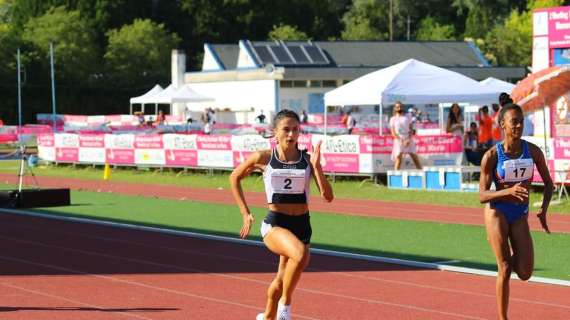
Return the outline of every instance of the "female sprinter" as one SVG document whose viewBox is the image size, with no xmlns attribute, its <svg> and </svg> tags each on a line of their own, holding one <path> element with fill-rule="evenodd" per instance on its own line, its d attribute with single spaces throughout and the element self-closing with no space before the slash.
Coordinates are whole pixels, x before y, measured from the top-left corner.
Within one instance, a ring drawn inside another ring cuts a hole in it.
<svg viewBox="0 0 570 320">
<path fill-rule="evenodd" d="M 323 172 L 320 162 L 320 153 L 321 141 L 316 145 L 311 156 L 297 148 L 300 126 L 299 116 L 295 112 L 288 110 L 279 111 L 273 121 L 275 138 L 278 143 L 274 149 L 255 152 L 235 169 L 230 177 L 232 191 L 243 218 L 243 225 L 240 232 L 240 237 L 245 238 L 249 232 L 254 219 L 246 203 L 240 181 L 255 169 L 262 169 L 269 211 L 262 223 L 261 232 L 264 242 L 268 249 L 280 257 L 278 271 L 267 292 L 268 296 L 265 312 L 258 314 L 256 320 L 268 319 L 291 320 L 291 305 L 293 292 L 300 278 L 302 272 L 309 262 L 309 245 L 312 232 L 308 208 L 310 177 L 314 177 L 322 197 L 328 202 L 333 201 L 333 191 Z"/>
<path fill-rule="evenodd" d="M 503 320 L 507 319 L 509 298 L 509 280 L 513 270 L 521 280 L 528 280 L 531 276 L 534 266 L 534 256 L 533 245 L 528 223 L 529 199 L 529 190 L 535 164 L 544 183 L 544 193 L 541 207 L 538 211 L 537 216 L 544 230 L 549 233 L 546 216 L 553 189 L 553 184 L 543 154 L 539 148 L 533 144 L 521 139 L 524 119 L 522 109 L 517 104 L 508 104 L 501 109 L 499 116 L 499 123 L 503 131 L 504 140 L 498 143 L 484 154 L 481 165 L 480 196 L 481 203 L 488 203 L 484 210 L 485 224 L 489 243 L 496 258 L 498 269 L 498 275 L 496 283 L 496 295 L 499 318 Z M 491 182 L 495 183 L 496 191 L 490 190 Z"/>
</svg>

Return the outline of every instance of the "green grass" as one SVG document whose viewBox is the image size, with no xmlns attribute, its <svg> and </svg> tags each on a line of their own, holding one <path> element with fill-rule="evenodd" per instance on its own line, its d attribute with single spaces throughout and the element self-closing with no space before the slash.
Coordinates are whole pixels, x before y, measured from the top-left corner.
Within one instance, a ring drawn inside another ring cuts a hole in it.
<svg viewBox="0 0 570 320">
<path fill-rule="evenodd" d="M 311 218 L 314 231 L 312 242 L 313 247 L 428 262 L 460 260 L 456 265 L 496 271 L 494 259 L 486 241 L 484 227 L 423 222 L 404 221 L 378 218 L 351 216 L 313 212 Z M 237 237 L 241 224 L 241 217 L 236 206 L 138 197 L 103 193 L 72 191 L 72 206 L 36 210 L 42 212 L 59 215 L 92 217 L 99 219 L 125 222 L 212 234 L 218 234 Z M 547 235 L 541 232 L 533 232 L 536 257 L 536 276 L 570 280 L 568 265 L 570 261 L 570 250 L 563 250 L 570 241 L 570 234 L 557 234 Z M 253 208 L 256 221 L 251 233 L 251 238 L 259 239 L 259 224 L 265 214 L 265 209 Z"/>
<path fill-rule="evenodd" d="M 467 192 L 447 192 L 402 190 L 390 189 L 383 185 L 369 182 L 362 183 L 363 178 L 341 178 L 337 177 L 333 186 L 336 198 L 363 199 L 404 202 L 471 207 L 481 207 L 477 193 Z M 112 181 L 139 183 L 173 185 L 206 188 L 229 188 L 229 172 L 216 172 L 209 174 L 204 170 L 195 170 L 184 172 L 180 170 L 170 169 L 159 170 L 146 168 L 141 170 L 125 167 L 117 167 L 112 170 L 111 177 Z M 68 165 L 41 166 L 34 169 L 35 175 L 46 176 L 63 177 L 92 180 L 101 180 L 103 172 L 101 165 L 97 167 L 82 165 L 73 166 Z M 259 175 L 254 175 L 243 180 L 244 190 L 251 191 L 263 192 L 263 185 L 260 181 Z M 560 204 L 550 206 L 549 213 L 570 214 L 570 201 L 564 201 Z M 16 174 L 18 166 L 18 161 L 0 161 L 0 172 L 8 172 Z M 542 192 L 532 192 L 530 202 L 531 204 L 542 199 Z M 314 194 L 317 190 L 313 185 L 312 191 Z"/>
</svg>

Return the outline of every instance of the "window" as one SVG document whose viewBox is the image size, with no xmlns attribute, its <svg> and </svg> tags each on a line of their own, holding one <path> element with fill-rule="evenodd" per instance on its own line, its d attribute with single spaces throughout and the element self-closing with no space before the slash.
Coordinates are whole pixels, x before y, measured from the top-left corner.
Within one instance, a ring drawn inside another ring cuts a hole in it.
<svg viewBox="0 0 570 320">
<path fill-rule="evenodd" d="M 307 81 L 301 80 L 294 80 L 293 83 L 293 87 L 298 87 L 296 88 L 303 87 L 307 87 Z"/>
<path fill-rule="evenodd" d="M 287 80 L 284 80 L 280 81 L 280 87 L 283 88 L 289 88 L 293 87 L 293 81 Z"/>
<path fill-rule="evenodd" d="M 322 83 L 322 87 L 336 87 L 336 80 L 323 80 Z"/>
</svg>

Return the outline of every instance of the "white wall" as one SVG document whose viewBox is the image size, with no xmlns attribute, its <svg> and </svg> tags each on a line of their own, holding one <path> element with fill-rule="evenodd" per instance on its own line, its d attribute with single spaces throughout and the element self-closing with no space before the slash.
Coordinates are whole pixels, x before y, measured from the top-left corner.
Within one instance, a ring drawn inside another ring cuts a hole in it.
<svg viewBox="0 0 570 320">
<path fill-rule="evenodd" d="M 253 123 L 255 118 L 262 110 L 269 120 L 278 108 L 278 81 L 274 80 L 253 80 L 251 81 L 232 81 L 214 82 L 188 83 L 187 85 L 192 89 L 203 95 L 214 98 L 215 102 L 193 103 L 187 103 L 188 109 L 194 112 L 201 112 L 207 107 L 223 110 L 228 109 L 234 111 L 242 111 L 235 114 L 235 123 Z M 182 109 L 173 110 L 173 114 L 183 114 L 184 110 Z M 228 117 L 227 122 L 233 122 Z"/>
<path fill-rule="evenodd" d="M 281 109 L 290 109 L 299 112 L 304 109 L 308 112 L 309 102 L 309 93 L 325 93 L 335 88 L 280 88 L 280 92 L 279 96 Z"/>
</svg>

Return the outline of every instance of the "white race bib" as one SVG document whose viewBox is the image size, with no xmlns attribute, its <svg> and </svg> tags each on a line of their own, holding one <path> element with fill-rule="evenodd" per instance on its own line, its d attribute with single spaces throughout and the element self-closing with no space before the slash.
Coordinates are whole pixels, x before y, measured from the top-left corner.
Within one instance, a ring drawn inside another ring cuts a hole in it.
<svg viewBox="0 0 570 320">
<path fill-rule="evenodd" d="M 305 192 L 305 169 L 274 169 L 271 174 L 271 184 L 272 188 L 275 193 L 288 194 L 300 194 Z"/>
<path fill-rule="evenodd" d="M 505 172 L 504 182 L 518 182 L 526 180 L 532 178 L 533 174 L 534 163 L 532 159 L 516 159 L 512 160 L 503 161 L 503 165 Z"/>
</svg>

